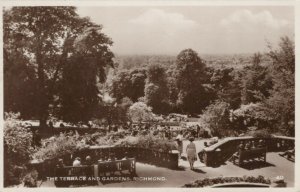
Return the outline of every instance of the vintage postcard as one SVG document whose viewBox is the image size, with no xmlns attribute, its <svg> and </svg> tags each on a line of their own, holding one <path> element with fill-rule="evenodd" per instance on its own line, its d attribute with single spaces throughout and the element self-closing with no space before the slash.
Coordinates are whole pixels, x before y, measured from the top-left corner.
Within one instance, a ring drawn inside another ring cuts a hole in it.
<svg viewBox="0 0 300 192">
<path fill-rule="evenodd" d="M 196 1 L 41 1 L 2 1 L 1 5 L 2 43 L 2 71 L 3 127 L 1 135 L 3 147 L 2 170 L 3 176 L 2 183 L 4 191 L 37 188 L 41 190 L 61 188 L 80 190 L 114 189 L 175 188 L 183 190 L 218 190 L 214 188 L 263 188 L 299 191 L 299 179 L 295 154 L 297 139 L 295 116 L 296 50 L 298 1 L 224 1 L 220 2 Z"/>
</svg>

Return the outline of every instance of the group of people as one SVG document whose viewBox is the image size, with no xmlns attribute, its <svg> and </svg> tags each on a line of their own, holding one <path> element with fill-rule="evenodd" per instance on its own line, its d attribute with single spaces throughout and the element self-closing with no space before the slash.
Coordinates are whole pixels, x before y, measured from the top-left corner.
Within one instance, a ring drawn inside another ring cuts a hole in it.
<svg viewBox="0 0 300 192">
<path fill-rule="evenodd" d="M 72 165 L 74 167 L 78 167 L 84 165 L 92 165 L 92 160 L 90 156 L 86 156 L 84 163 L 82 163 L 82 161 L 80 157 L 78 157 L 74 158 Z M 56 167 L 58 168 L 62 168 L 66 166 L 63 160 L 64 159 L 58 159 L 58 163 Z"/>
<path fill-rule="evenodd" d="M 93 161 L 91 157 L 91 156 L 88 155 L 82 163 L 82 161 L 80 157 L 75 157 L 72 164 L 73 167 L 78 167 L 84 165 L 93 165 Z M 99 156 L 101 156 L 98 162 L 110 162 L 118 160 L 114 154 L 111 154 L 107 156 L 101 155 Z M 58 168 L 65 167 L 65 165 L 63 159 L 58 159 L 58 163 L 57 166 Z M 119 160 L 124 160 L 128 159 L 128 156 L 127 151 L 122 159 Z"/>
<path fill-rule="evenodd" d="M 265 144 L 263 140 L 259 140 L 258 143 L 254 141 L 244 141 L 246 142 L 241 141 L 238 148 L 240 149 L 238 150 L 249 150 L 257 148 L 260 148 L 265 146 Z"/>
</svg>

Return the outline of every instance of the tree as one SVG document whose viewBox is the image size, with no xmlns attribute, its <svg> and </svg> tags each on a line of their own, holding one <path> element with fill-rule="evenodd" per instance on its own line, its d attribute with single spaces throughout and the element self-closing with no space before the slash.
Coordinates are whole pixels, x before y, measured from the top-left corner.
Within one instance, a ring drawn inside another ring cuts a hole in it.
<svg viewBox="0 0 300 192">
<path fill-rule="evenodd" d="M 62 69 L 69 56 L 73 54 L 74 39 L 84 32 L 87 27 L 101 27 L 91 22 L 86 18 L 80 18 L 76 12 L 76 7 L 43 7 L 15 7 L 4 11 L 4 47 L 5 65 L 12 64 L 15 51 L 30 62 L 30 67 L 34 69 L 34 75 L 37 79 L 37 91 L 36 95 L 38 99 L 36 101 L 37 109 L 37 115 L 40 121 L 40 127 L 46 127 L 46 122 L 49 115 L 49 107 L 52 102 L 57 90 L 58 81 L 60 81 Z M 79 43 L 77 47 L 77 51 L 85 47 L 88 54 L 90 49 Z M 83 42 L 78 38 L 77 38 L 78 42 Z M 92 38 L 87 41 L 92 41 L 95 39 Z"/>
<path fill-rule="evenodd" d="M 110 83 L 108 83 L 109 88 L 108 88 L 111 95 L 115 98 L 116 98 L 118 102 L 121 101 L 122 98 L 126 97 L 130 98 L 133 102 L 136 102 L 139 98 L 144 96 L 144 89 L 145 85 L 146 73 L 144 69 L 134 69 L 130 70 L 121 70 L 116 73 L 112 78 Z"/>
<path fill-rule="evenodd" d="M 145 85 L 146 73 L 145 69 L 135 69 L 130 73 L 131 75 L 131 79 L 130 77 L 131 85 L 131 86 L 129 98 L 134 102 L 136 102 L 138 99 L 139 98 L 144 96 L 144 89 Z"/>
<path fill-rule="evenodd" d="M 119 101 L 123 98 L 129 95 L 129 91 L 131 86 L 130 75 L 129 71 L 125 70 L 121 70 L 123 71 L 119 71 L 112 77 L 111 82 L 108 86 L 109 91 L 112 96 L 113 97 L 117 99 L 117 101 Z"/>
<path fill-rule="evenodd" d="M 260 102 L 266 99 L 270 94 L 269 92 L 272 87 L 272 83 L 270 75 L 268 68 L 260 65 L 261 60 L 263 56 L 259 53 L 255 53 L 252 59 L 252 65 L 248 67 L 245 67 L 243 73 L 242 83 L 241 100 L 243 104 L 247 104 L 253 102 L 253 103 L 258 102 Z"/>
<path fill-rule="evenodd" d="M 87 122 L 95 115 L 101 101 L 97 84 L 105 82 L 106 76 L 106 68 L 113 65 L 113 53 L 109 50 L 109 46 L 113 43 L 110 39 L 101 32 L 101 27 L 92 27 L 88 28 L 74 40 L 74 53 L 68 60 L 66 64 L 63 68 L 62 81 L 60 92 L 61 92 L 61 101 L 62 109 L 61 109 L 63 120 L 75 123 L 80 121 Z"/>
<path fill-rule="evenodd" d="M 239 125 L 245 128 L 247 127 L 254 126 L 255 126 L 260 129 L 264 129 L 267 128 L 274 123 L 274 119 L 270 119 L 272 118 L 268 115 L 270 113 L 268 108 L 262 103 L 250 103 L 246 105 L 241 105 L 239 109 L 234 110 L 232 114 L 233 118 L 233 120 L 231 121 L 241 120 L 243 121 L 243 125 Z"/>
<path fill-rule="evenodd" d="M 157 64 L 153 64 L 148 67 L 147 72 L 147 76 L 145 88 L 145 103 L 153 108 L 153 112 L 158 113 L 164 113 L 168 112 L 168 90 L 166 76 L 165 69 L 161 66 Z"/>
<path fill-rule="evenodd" d="M 176 76 L 176 65 L 171 63 L 166 72 L 167 80 L 167 85 L 169 93 L 168 94 L 169 98 L 168 99 L 169 103 L 170 111 L 175 112 L 179 112 L 178 108 L 176 104 L 178 97 L 179 89 L 178 91 Z"/>
<path fill-rule="evenodd" d="M 37 80 L 34 69 L 30 65 L 30 61 L 17 51 L 13 51 L 10 59 L 9 60 L 5 54 L 4 57 L 4 111 L 9 112 L 9 111 L 14 112 L 20 112 L 20 117 L 26 119 L 37 116 L 38 109 L 37 105 L 32 105 L 35 101 L 37 97 L 38 81 Z"/>
<path fill-rule="evenodd" d="M 221 100 L 230 104 L 230 106 L 234 109 L 239 108 L 239 107 L 241 103 L 241 90 L 240 92 L 241 87 L 240 83 L 241 79 L 241 73 L 239 70 L 235 70 L 232 68 L 221 68 L 223 69 L 219 69 L 213 70 L 213 73 L 210 79 L 210 81 L 213 85 L 215 92 L 216 92 L 215 97 L 219 100 Z"/>
<path fill-rule="evenodd" d="M 199 57 L 197 53 L 191 49 L 187 49 L 180 52 L 177 57 L 176 64 L 176 83 L 178 88 L 178 92 L 177 104 L 182 111 L 183 112 L 194 113 L 198 113 L 202 111 L 209 103 L 210 99 L 205 96 L 205 90 L 202 85 L 206 80 L 205 70 L 206 66 L 203 60 Z"/>
<path fill-rule="evenodd" d="M 270 97 L 266 100 L 266 104 L 269 108 L 272 113 L 270 113 L 274 119 L 278 119 L 277 125 L 276 127 L 284 132 L 289 135 L 294 136 L 295 132 L 294 124 L 295 120 L 295 47 L 294 42 L 287 37 L 282 37 L 278 47 L 280 48 L 276 49 L 270 47 L 270 51 L 268 54 L 272 61 L 272 65 L 270 67 L 272 79 L 273 87 L 270 93 Z"/>
<path fill-rule="evenodd" d="M 263 57 L 261 53 L 257 52 L 256 54 L 255 52 L 252 58 L 252 63 L 254 67 L 258 66 L 256 67 L 260 66 L 261 60 L 262 62 L 262 57 Z"/>
<path fill-rule="evenodd" d="M 128 113 L 129 108 L 133 103 L 128 97 L 124 97 L 119 103 L 114 102 L 110 104 L 106 104 L 102 110 L 101 111 L 103 115 L 104 119 L 105 117 L 109 125 L 113 124 L 126 123 L 131 120 L 130 119 Z"/>
<path fill-rule="evenodd" d="M 117 106 L 117 114 L 118 112 L 117 116 L 119 121 L 125 123 L 123 122 L 128 122 L 129 118 L 128 115 L 129 107 L 134 103 L 129 99 L 131 98 L 126 97 L 125 96 Z"/>
<path fill-rule="evenodd" d="M 216 102 L 208 106 L 203 113 L 201 117 L 200 122 L 202 122 L 206 128 L 210 129 L 211 133 L 216 136 L 222 137 L 227 136 L 232 136 L 233 130 L 231 129 L 230 114 L 230 106 L 228 103 L 221 101 L 216 101 Z"/>
<path fill-rule="evenodd" d="M 145 103 L 141 102 L 137 102 L 135 103 L 129 107 L 129 111 L 128 112 L 130 117 L 133 122 L 136 122 L 141 123 L 143 121 L 149 121 L 153 120 L 153 117 L 152 108 L 146 105 Z"/>
</svg>

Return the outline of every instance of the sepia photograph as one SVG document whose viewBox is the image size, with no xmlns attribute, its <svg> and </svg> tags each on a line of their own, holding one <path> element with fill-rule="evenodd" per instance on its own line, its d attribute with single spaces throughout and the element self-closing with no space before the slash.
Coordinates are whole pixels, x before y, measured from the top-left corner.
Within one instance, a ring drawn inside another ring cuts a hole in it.
<svg viewBox="0 0 300 192">
<path fill-rule="evenodd" d="M 183 6 L 160 5 L 96 6 L 75 5 L 71 6 L 49 5 L 29 6 L 2 6 L 3 54 L 3 181 L 3 188 L 280 188 L 294 188 L 296 183 L 295 172 L 295 85 L 295 7 L 291 5 L 242 5 L 236 6 L 209 5 L 195 6 L 187 4 Z"/>
</svg>

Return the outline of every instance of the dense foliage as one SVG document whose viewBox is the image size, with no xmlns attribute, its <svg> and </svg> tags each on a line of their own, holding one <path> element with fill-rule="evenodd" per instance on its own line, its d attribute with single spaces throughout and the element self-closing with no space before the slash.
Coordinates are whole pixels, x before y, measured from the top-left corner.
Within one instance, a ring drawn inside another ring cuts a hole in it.
<svg viewBox="0 0 300 192">
<path fill-rule="evenodd" d="M 112 45 L 112 41 L 101 32 L 101 26 L 86 28 L 74 41 L 74 52 L 63 67 L 62 80 L 60 91 L 61 96 L 60 98 L 62 107 L 61 110 L 61 116 L 64 121 L 71 122 L 80 122 L 78 121 L 88 122 L 96 113 L 102 100 L 99 96 L 99 91 L 97 86 L 98 82 L 104 82 L 106 79 L 106 74 L 105 69 L 109 66 L 113 66 L 113 60 L 112 62 L 113 54 L 109 50 L 108 46 Z"/>
<path fill-rule="evenodd" d="M 151 107 L 153 108 L 153 112 L 158 114 L 167 113 L 169 108 L 169 104 L 168 97 L 169 92 L 167 84 L 166 74 L 166 70 L 161 66 L 157 64 L 155 65 L 149 65 L 148 69 L 147 70 L 147 76 L 145 88 L 145 103 Z"/>
<path fill-rule="evenodd" d="M 170 141 L 165 139 L 162 139 L 158 136 L 149 135 L 145 135 L 145 136 L 140 135 L 135 137 L 131 136 L 128 136 L 124 138 L 117 141 L 116 146 L 133 147 L 139 147 L 144 148 L 151 149 L 163 152 L 169 152 L 172 150 L 176 150 L 177 148 L 175 142 Z"/>
<path fill-rule="evenodd" d="M 224 136 L 228 136 L 233 135 L 233 131 L 231 125 L 232 125 L 230 121 L 230 105 L 227 103 L 222 101 L 218 101 L 208 106 L 201 117 L 200 121 L 202 122 L 204 127 L 207 129 L 211 130 L 212 135 L 219 136 L 217 137 Z"/>
<path fill-rule="evenodd" d="M 74 153 L 75 151 L 85 147 L 86 146 L 84 142 L 80 139 L 79 140 L 79 136 L 75 134 L 73 135 L 60 134 L 60 135 L 56 137 L 52 137 L 43 141 L 44 143 L 43 147 L 40 148 L 34 155 L 34 159 L 38 159 L 41 160 L 57 158 L 62 157 L 65 155 Z"/>
<path fill-rule="evenodd" d="M 277 120 L 275 127 L 285 134 L 295 136 L 295 46 L 293 41 L 286 37 L 282 38 L 278 49 L 271 49 L 269 55 L 272 60 L 272 64 L 270 67 L 273 85 L 271 92 L 270 97 L 266 99 L 265 103 L 272 112 L 270 114 L 273 118 Z"/>
<path fill-rule="evenodd" d="M 112 65 L 112 60 L 113 54 L 108 48 L 113 42 L 101 32 L 102 27 L 93 23 L 89 19 L 79 17 L 75 7 L 31 7 L 13 7 L 4 11 L 4 67 L 5 111 L 12 111 L 21 112 L 21 117 L 30 118 L 34 117 L 39 119 L 42 127 L 46 127 L 46 122 L 50 113 L 56 112 L 57 107 L 63 105 L 65 114 L 69 112 L 69 102 L 80 110 L 84 104 L 90 105 L 93 104 L 98 92 L 93 88 L 97 81 L 103 82 L 105 78 L 105 66 Z M 88 75 L 92 79 L 82 78 L 78 85 L 72 79 L 62 75 L 64 67 L 71 62 L 73 66 L 68 65 L 68 69 L 73 68 L 80 68 L 76 64 L 82 65 L 88 63 L 88 67 L 87 72 L 93 69 L 93 73 L 86 74 L 73 70 L 67 72 L 76 77 L 84 75 Z M 89 97 L 82 97 L 74 93 L 80 89 L 81 84 L 91 85 L 88 92 Z M 71 116 L 81 117 L 86 121 L 86 117 L 76 114 L 71 110 L 73 114 L 67 115 L 66 120 L 75 121 Z M 68 100 L 70 93 L 77 100 L 86 100 L 82 103 L 72 100 Z M 59 97 L 62 90 L 63 96 Z M 81 119 L 76 119 L 76 121 L 80 121 Z M 60 82 L 64 79 L 63 83 Z"/>
<path fill-rule="evenodd" d="M 146 75 L 146 71 L 143 69 L 132 69 L 130 70 L 120 70 L 115 73 L 107 83 L 107 88 L 111 95 L 119 101 L 126 96 L 134 102 L 136 102 L 139 98 L 144 96 L 144 91 Z"/>
<path fill-rule="evenodd" d="M 101 133 L 87 134 L 83 135 L 79 135 L 75 133 L 70 133 L 64 134 L 62 133 L 58 136 L 54 136 L 50 138 L 42 140 L 43 146 L 36 151 L 33 155 L 33 158 L 37 160 L 42 160 L 62 158 L 67 156 L 81 151 L 88 148 L 90 146 L 109 146 L 138 147 L 150 149 L 157 150 L 164 152 L 168 152 L 176 149 L 176 144 L 173 142 L 162 138 L 158 136 L 150 135 L 145 135 L 139 134 L 135 136 L 131 136 L 130 132 L 122 131 L 119 132 L 112 132 L 105 135 Z"/>
<path fill-rule="evenodd" d="M 137 102 L 130 106 L 128 113 L 132 121 L 135 122 L 140 123 L 144 121 L 148 122 L 153 120 L 153 117 L 152 108 L 146 105 L 145 103 L 141 102 Z"/>
<path fill-rule="evenodd" d="M 4 185 L 18 184 L 21 180 L 26 170 L 26 165 L 31 158 L 33 152 L 32 141 L 32 135 L 31 131 L 22 126 L 20 119 L 18 119 L 20 115 L 11 113 L 5 113 L 4 136 L 4 154 L 5 158 L 4 159 Z"/>
<path fill-rule="evenodd" d="M 185 113 L 199 113 L 205 107 L 209 104 L 209 98 L 207 98 L 203 85 L 206 79 L 205 68 L 206 66 L 204 62 L 193 49 L 187 49 L 180 52 L 177 57 L 176 64 L 176 82 L 178 89 L 177 104 L 181 111 Z"/>
<path fill-rule="evenodd" d="M 270 47 L 270 51 L 267 55 L 271 61 L 262 64 L 262 55 L 257 53 L 252 58 L 251 65 L 245 67 L 241 70 L 237 69 L 220 69 L 214 70 L 211 77 L 211 81 L 217 90 L 218 100 L 228 103 L 230 105 L 219 106 L 214 103 L 209 106 L 203 113 L 202 121 L 212 123 L 208 124 L 214 134 L 220 136 L 226 136 L 229 131 L 234 133 L 242 131 L 245 132 L 250 127 L 254 127 L 257 129 L 267 130 L 272 133 L 280 133 L 285 135 L 294 136 L 295 132 L 294 124 L 295 98 L 295 83 L 294 76 L 295 66 L 294 43 L 288 37 L 282 38 L 278 48 Z M 221 113 L 227 109 L 231 113 Z M 217 118 L 218 110 L 221 114 Z"/>
</svg>

